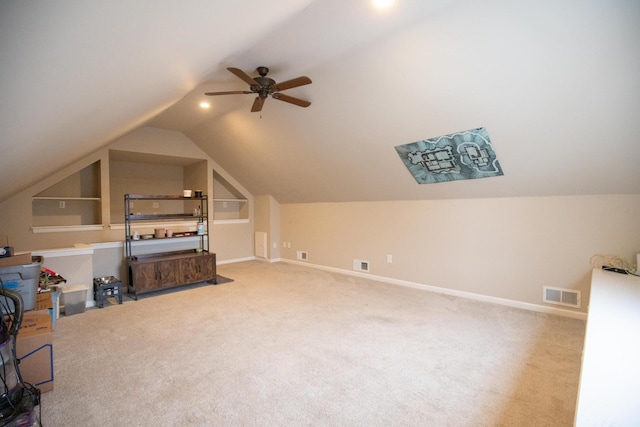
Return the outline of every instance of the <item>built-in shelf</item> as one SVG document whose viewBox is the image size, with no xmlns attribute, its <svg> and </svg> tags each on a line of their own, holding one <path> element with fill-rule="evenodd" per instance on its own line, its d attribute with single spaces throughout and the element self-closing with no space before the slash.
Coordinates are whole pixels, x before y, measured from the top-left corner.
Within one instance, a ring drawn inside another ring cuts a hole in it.
<svg viewBox="0 0 640 427">
<path fill-rule="evenodd" d="M 63 200 L 84 201 L 100 201 L 101 199 L 102 198 L 96 197 L 74 197 L 68 196 L 70 197 L 60 196 L 35 196 L 31 198 L 34 200 Z"/>
<path fill-rule="evenodd" d="M 248 223 L 251 221 L 248 219 L 223 219 L 219 220 L 213 220 L 213 224 L 215 225 L 219 225 L 226 224 L 224 225 L 233 224 L 241 224 Z"/>
<path fill-rule="evenodd" d="M 128 216 L 130 220 L 140 221 L 144 221 L 144 220 L 148 221 L 167 220 L 184 219 L 188 219 L 197 220 L 198 217 L 190 213 L 185 213 L 181 214 L 132 214 Z"/>
<path fill-rule="evenodd" d="M 71 225 L 67 226 L 63 225 L 57 226 L 34 226 L 30 228 L 34 234 L 41 233 L 63 232 L 84 231 L 98 231 L 103 230 L 104 226 L 100 224 L 93 225 Z"/>
<path fill-rule="evenodd" d="M 250 205 L 246 196 L 222 176 L 214 171 L 213 175 L 213 224 L 227 224 L 243 222 L 247 222 L 249 218 Z"/>
<path fill-rule="evenodd" d="M 172 227 L 192 227 L 194 231 L 197 225 L 198 219 L 197 217 L 190 217 L 193 219 L 190 221 L 185 220 L 179 221 L 162 221 L 162 225 L 167 228 Z M 149 228 L 153 228 L 158 226 L 158 221 L 136 221 L 136 227 L 142 229 Z M 115 223 L 108 225 L 109 229 L 114 230 L 125 230 L 125 223 Z"/>
<path fill-rule="evenodd" d="M 32 232 L 39 233 L 100 230 L 103 228 L 101 188 L 101 164 L 99 160 L 82 168 L 59 180 L 53 182 L 51 186 L 32 195 Z"/>
<path fill-rule="evenodd" d="M 242 203 L 247 202 L 247 199 L 228 198 L 214 198 L 213 201 L 216 202 L 240 202 Z"/>
</svg>

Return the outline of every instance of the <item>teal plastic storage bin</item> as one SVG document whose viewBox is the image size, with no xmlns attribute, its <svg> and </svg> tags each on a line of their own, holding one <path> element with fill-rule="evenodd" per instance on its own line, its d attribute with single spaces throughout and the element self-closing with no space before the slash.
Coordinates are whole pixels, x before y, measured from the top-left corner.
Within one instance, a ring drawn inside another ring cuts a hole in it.
<svg viewBox="0 0 640 427">
<path fill-rule="evenodd" d="M 35 306 L 38 289 L 39 278 L 42 264 L 45 259 L 41 256 L 32 256 L 32 263 L 23 265 L 4 267 L 0 267 L 0 278 L 5 288 L 17 291 L 21 296 L 23 300 L 24 310 L 32 310 Z"/>
</svg>

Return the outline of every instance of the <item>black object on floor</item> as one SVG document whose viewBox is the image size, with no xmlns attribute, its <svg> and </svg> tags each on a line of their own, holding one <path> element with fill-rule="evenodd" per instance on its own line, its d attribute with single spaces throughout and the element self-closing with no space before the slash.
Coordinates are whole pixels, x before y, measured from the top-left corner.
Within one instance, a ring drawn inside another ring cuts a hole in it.
<svg viewBox="0 0 640 427">
<path fill-rule="evenodd" d="M 117 299 L 119 304 L 122 304 L 122 298 L 121 281 L 113 276 L 106 277 L 93 278 L 94 286 L 94 298 L 99 308 L 103 308 L 105 300 L 110 297 L 113 297 Z"/>
<path fill-rule="evenodd" d="M 232 282 L 235 280 L 219 275 L 217 275 L 216 278 L 216 285 L 228 283 Z"/>
</svg>

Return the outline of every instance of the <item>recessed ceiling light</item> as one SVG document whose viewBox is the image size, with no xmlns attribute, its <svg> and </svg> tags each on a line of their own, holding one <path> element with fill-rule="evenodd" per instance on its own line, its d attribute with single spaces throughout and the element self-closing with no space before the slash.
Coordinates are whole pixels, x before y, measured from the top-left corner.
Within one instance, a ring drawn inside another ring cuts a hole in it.
<svg viewBox="0 0 640 427">
<path fill-rule="evenodd" d="M 210 108 L 210 104 L 208 102 L 204 101 L 199 104 L 201 108 L 206 109 Z"/>
<path fill-rule="evenodd" d="M 389 8 L 394 4 L 394 0 L 372 0 L 372 4 L 376 9 L 380 9 L 380 10 Z"/>
</svg>

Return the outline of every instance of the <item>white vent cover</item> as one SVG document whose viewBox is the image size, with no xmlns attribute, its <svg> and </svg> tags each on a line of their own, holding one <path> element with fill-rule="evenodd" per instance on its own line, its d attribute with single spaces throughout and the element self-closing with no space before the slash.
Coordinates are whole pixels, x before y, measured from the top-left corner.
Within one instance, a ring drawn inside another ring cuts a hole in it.
<svg viewBox="0 0 640 427">
<path fill-rule="evenodd" d="M 300 260 L 308 260 L 308 253 L 305 251 L 297 251 L 297 259 Z"/>
<path fill-rule="evenodd" d="M 370 266 L 368 261 L 355 259 L 354 260 L 353 266 L 354 265 L 353 269 L 357 271 L 361 271 L 368 272 Z"/>
<path fill-rule="evenodd" d="M 581 291 L 543 286 L 543 301 L 547 303 L 573 307 L 576 308 L 580 308 L 581 300 Z"/>
</svg>

